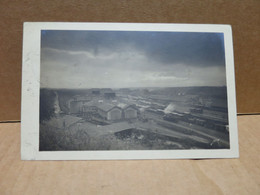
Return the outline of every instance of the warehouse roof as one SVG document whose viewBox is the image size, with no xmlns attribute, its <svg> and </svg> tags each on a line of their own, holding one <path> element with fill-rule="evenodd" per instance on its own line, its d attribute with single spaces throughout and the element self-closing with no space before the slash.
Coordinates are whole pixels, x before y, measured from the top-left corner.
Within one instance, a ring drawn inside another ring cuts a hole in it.
<svg viewBox="0 0 260 195">
<path fill-rule="evenodd" d="M 116 108 L 121 109 L 121 108 L 112 104 L 106 103 L 100 103 L 100 105 L 99 103 L 97 107 L 102 110 L 107 112 L 113 109 L 114 108 Z"/>
</svg>

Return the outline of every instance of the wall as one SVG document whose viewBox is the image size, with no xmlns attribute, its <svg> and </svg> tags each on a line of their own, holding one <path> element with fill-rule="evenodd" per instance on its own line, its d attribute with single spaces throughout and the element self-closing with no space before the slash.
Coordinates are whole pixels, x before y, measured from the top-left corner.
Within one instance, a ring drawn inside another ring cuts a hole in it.
<svg viewBox="0 0 260 195">
<path fill-rule="evenodd" d="M 133 0 L 129 1 L 123 0 L 101 0 L 97 1 L 93 0 L 45 0 L 47 1 L 37 0 L 33 1 L 29 0 L 0 0 L 0 52 L 0 121 L 9 120 L 20 120 L 21 69 L 22 55 L 22 38 L 23 22 L 27 21 L 94 22 L 136 22 L 159 23 L 201 23 L 224 24 L 231 24 L 233 29 L 234 50 L 235 60 L 237 97 L 238 113 L 260 113 L 260 92 L 259 88 L 260 78 L 260 60 L 259 56 L 260 50 L 260 37 L 259 33 L 260 25 L 260 0 L 249 0 L 245 1 L 237 0 L 215 0 L 217 1 L 203 0 L 199 1 L 195 0 Z"/>
</svg>

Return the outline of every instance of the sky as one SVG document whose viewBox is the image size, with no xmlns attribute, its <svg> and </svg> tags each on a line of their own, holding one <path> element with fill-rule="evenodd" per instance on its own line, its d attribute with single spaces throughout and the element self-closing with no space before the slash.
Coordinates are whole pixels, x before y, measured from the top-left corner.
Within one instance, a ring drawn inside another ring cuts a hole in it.
<svg viewBox="0 0 260 195">
<path fill-rule="evenodd" d="M 79 30 L 75 31 L 63 30 L 41 30 L 41 87 L 52 88 L 116 88 L 139 87 L 174 87 L 197 86 L 226 86 L 224 40 L 223 33 L 170 32 L 136 31 L 85 31 Z"/>
</svg>

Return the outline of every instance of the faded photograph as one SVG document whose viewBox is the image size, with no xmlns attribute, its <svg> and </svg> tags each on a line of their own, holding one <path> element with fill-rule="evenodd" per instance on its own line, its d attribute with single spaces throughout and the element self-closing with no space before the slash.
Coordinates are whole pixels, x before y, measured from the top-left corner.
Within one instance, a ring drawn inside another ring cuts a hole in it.
<svg viewBox="0 0 260 195">
<path fill-rule="evenodd" d="M 40 125 L 39 150 L 44 151 L 137 150 L 226 149 L 230 149 L 226 80 L 224 40 L 224 33 L 176 32 L 130 31 L 41 30 L 40 94 Z"/>
</svg>

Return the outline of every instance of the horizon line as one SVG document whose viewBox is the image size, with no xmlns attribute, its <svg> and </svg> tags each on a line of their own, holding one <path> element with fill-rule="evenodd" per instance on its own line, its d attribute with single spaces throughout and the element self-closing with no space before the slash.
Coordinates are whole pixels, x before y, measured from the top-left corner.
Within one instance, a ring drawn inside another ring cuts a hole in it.
<svg viewBox="0 0 260 195">
<path fill-rule="evenodd" d="M 98 87 L 82 88 L 63 88 L 65 87 L 60 88 L 44 87 L 40 87 L 40 89 L 60 89 L 75 90 L 80 90 L 95 89 L 128 89 L 133 88 L 137 89 L 140 88 L 138 89 L 145 88 L 181 88 L 196 87 L 215 87 L 213 88 L 220 87 L 227 87 L 226 85 L 216 86 L 210 86 L 204 85 L 206 86 L 184 86 L 176 87 L 178 86 L 172 87 Z"/>
</svg>

